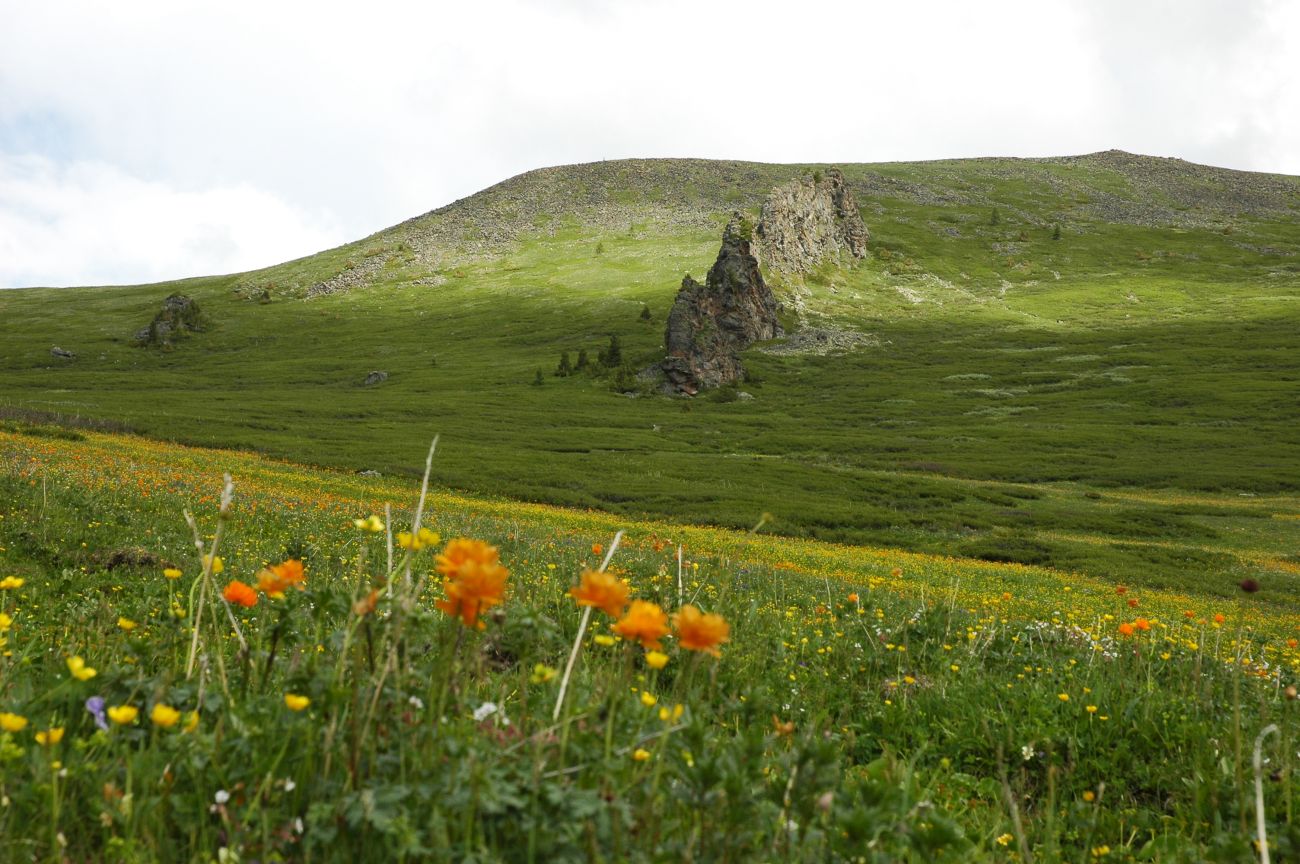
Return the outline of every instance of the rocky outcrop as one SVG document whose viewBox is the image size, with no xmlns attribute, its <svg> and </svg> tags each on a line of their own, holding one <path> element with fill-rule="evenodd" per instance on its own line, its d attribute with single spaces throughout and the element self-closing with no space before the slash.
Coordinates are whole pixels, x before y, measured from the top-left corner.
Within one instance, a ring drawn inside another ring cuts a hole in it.
<svg viewBox="0 0 1300 864">
<path fill-rule="evenodd" d="M 724 232 L 721 248 L 704 284 L 697 283 L 689 274 L 685 277 L 668 317 L 665 338 L 668 356 L 658 365 L 666 392 L 693 395 L 701 390 L 741 380 L 745 372 L 738 353 L 752 343 L 781 336 L 783 332 L 777 316 L 780 306 L 761 274 L 751 247 L 751 229 L 740 214 L 734 214 Z"/>
<path fill-rule="evenodd" d="M 136 342 L 142 345 L 166 348 L 170 348 L 176 339 L 191 332 L 200 332 L 205 329 L 206 321 L 195 302 L 189 297 L 179 294 L 174 294 L 166 298 L 161 309 L 148 326 L 138 331 L 135 335 Z"/>
<path fill-rule="evenodd" d="M 368 387 L 377 385 L 386 381 L 389 376 L 386 371 L 376 370 L 368 373 L 363 380 L 363 385 Z"/>
<path fill-rule="evenodd" d="M 799 274 L 808 272 L 830 256 L 848 256 L 861 259 L 866 253 L 869 233 L 861 217 L 856 202 L 841 173 L 836 169 L 829 170 L 810 179 L 797 180 L 775 188 L 764 202 L 755 234 L 755 245 L 759 258 L 770 273 Z"/>
<path fill-rule="evenodd" d="M 75 360 L 77 356 L 75 352 L 54 345 L 50 350 L 50 353 L 53 358 L 67 360 Z"/>
</svg>

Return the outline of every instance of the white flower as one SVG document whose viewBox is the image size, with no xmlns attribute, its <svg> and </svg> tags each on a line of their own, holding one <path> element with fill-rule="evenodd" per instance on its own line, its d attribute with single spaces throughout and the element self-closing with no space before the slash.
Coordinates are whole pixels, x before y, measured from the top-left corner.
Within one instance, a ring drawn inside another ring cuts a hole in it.
<svg viewBox="0 0 1300 864">
<path fill-rule="evenodd" d="M 285 792 L 289 792 L 293 791 L 296 787 L 296 783 L 290 778 L 285 778 L 283 782 L 283 787 Z"/>
<path fill-rule="evenodd" d="M 1022 746 L 1021 751 L 1024 761 L 1029 761 L 1033 759 L 1035 753 L 1032 743 Z"/>
<path fill-rule="evenodd" d="M 492 702 L 483 702 L 473 713 L 473 719 L 477 722 L 481 722 L 493 714 L 498 710 L 498 706 Z"/>
<path fill-rule="evenodd" d="M 422 700 L 417 696 L 413 695 L 409 697 L 408 702 L 411 706 L 417 710 L 423 710 L 424 704 Z"/>
<path fill-rule="evenodd" d="M 229 793 L 225 790 L 218 790 L 213 797 L 217 805 L 223 805 L 229 801 L 230 797 Z"/>
</svg>

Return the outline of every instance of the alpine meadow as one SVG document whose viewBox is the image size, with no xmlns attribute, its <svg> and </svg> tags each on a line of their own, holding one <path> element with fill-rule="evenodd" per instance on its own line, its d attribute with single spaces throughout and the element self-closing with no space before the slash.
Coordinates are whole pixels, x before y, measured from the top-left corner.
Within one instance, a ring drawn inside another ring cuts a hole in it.
<svg viewBox="0 0 1300 864">
<path fill-rule="evenodd" d="M 261 270 L 157 284 L 0 290 L 0 860 L 17 861 L 376 861 L 1223 862 L 1300 860 L 1300 700 L 1300 177 L 1237 171 L 1113 150 L 1074 157 L 789 165 L 689 159 L 617 160 L 534 170 L 351 244 Z"/>
</svg>

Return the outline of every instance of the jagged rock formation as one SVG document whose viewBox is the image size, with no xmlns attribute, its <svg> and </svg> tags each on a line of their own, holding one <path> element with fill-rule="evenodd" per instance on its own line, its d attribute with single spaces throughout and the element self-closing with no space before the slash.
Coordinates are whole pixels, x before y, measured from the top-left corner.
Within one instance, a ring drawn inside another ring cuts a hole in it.
<svg viewBox="0 0 1300 864">
<path fill-rule="evenodd" d="M 865 254 L 869 233 L 861 217 L 855 200 L 840 171 L 832 168 L 813 178 L 793 181 L 773 189 L 763 204 L 759 222 L 755 231 L 755 245 L 760 259 L 770 273 L 805 274 L 830 256 L 846 255 L 861 259 Z"/>
<path fill-rule="evenodd" d="M 161 309 L 150 324 L 135 334 L 135 341 L 142 345 L 166 348 L 171 348 L 175 339 L 189 332 L 200 332 L 205 329 L 206 321 L 195 302 L 189 297 L 179 294 L 173 294 L 166 298 Z"/>
<path fill-rule="evenodd" d="M 666 335 L 667 356 L 658 366 L 666 392 L 693 395 L 702 389 L 716 387 L 739 380 L 745 375 L 738 353 L 752 343 L 781 336 L 783 332 L 777 316 L 780 306 L 761 274 L 751 247 L 751 230 L 740 214 L 734 214 L 725 229 L 718 256 L 702 285 L 686 275 L 667 320 Z"/>
</svg>

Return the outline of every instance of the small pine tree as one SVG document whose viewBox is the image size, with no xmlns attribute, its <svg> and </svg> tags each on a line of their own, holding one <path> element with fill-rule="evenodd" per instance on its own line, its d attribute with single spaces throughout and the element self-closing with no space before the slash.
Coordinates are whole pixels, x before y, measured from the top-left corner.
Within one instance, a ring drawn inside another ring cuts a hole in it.
<svg viewBox="0 0 1300 864">
<path fill-rule="evenodd" d="M 566 351 L 562 353 L 557 369 L 554 374 L 558 377 L 567 377 L 572 373 L 573 368 L 570 362 L 569 353 Z"/>
<path fill-rule="evenodd" d="M 532 385 L 539 387 L 544 385 L 544 379 L 542 370 L 538 369 L 536 372 Z"/>
<path fill-rule="evenodd" d="M 1061 229 L 1059 223 L 1055 223 L 1052 234 L 1052 240 L 1061 240 Z"/>
<path fill-rule="evenodd" d="M 991 212 L 989 224 L 993 226 L 1000 224 L 1000 215 L 999 211 L 995 206 Z"/>
<path fill-rule="evenodd" d="M 652 320 L 652 315 L 648 307 L 644 305 L 640 314 L 640 320 L 648 322 Z"/>
<path fill-rule="evenodd" d="M 608 368 L 616 367 L 622 364 L 621 344 L 616 334 L 611 334 L 610 341 L 606 349 L 600 354 L 599 359 L 602 365 Z"/>
<path fill-rule="evenodd" d="M 583 348 L 578 351 L 575 369 L 580 371 L 586 369 L 590 364 L 586 348 Z"/>
<path fill-rule="evenodd" d="M 598 256 L 603 255 L 604 251 L 603 241 L 598 241 L 598 242 L 595 248 L 595 255 Z"/>
</svg>

